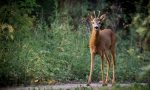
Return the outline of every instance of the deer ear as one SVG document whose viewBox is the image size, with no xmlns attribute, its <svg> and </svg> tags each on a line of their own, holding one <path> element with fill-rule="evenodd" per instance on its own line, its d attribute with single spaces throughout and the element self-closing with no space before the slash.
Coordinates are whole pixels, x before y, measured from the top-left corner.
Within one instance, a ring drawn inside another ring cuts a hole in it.
<svg viewBox="0 0 150 90">
<path fill-rule="evenodd" d="M 106 14 L 104 14 L 99 17 L 100 21 L 104 21 L 106 18 Z"/>
<path fill-rule="evenodd" d="M 87 19 L 89 22 L 93 20 L 94 18 L 92 12 L 89 12 L 87 16 Z"/>
<path fill-rule="evenodd" d="M 88 15 L 87 17 L 87 21 L 90 22 L 95 18 L 91 15 Z"/>
</svg>

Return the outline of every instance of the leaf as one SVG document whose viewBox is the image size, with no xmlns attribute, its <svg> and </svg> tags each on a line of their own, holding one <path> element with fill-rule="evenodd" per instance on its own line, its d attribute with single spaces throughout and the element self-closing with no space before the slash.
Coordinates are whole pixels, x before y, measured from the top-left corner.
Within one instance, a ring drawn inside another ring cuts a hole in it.
<svg viewBox="0 0 150 90">
<path fill-rule="evenodd" d="M 128 50 L 126 51 L 131 55 L 135 54 L 134 53 L 134 49 L 132 48 L 131 48 Z"/>
<path fill-rule="evenodd" d="M 14 40 L 14 36 L 12 35 L 10 35 L 10 37 L 13 41 Z"/>
<path fill-rule="evenodd" d="M 141 36 L 143 36 L 146 30 L 146 28 L 144 27 L 140 27 L 135 31 Z"/>
</svg>

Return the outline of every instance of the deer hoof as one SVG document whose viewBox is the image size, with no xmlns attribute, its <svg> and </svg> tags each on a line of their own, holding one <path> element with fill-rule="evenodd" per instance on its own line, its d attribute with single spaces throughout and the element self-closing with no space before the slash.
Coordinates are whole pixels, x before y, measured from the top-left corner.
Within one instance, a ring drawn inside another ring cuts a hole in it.
<svg viewBox="0 0 150 90">
<path fill-rule="evenodd" d="M 115 86 L 116 84 L 117 83 L 112 83 L 112 86 Z"/>
<path fill-rule="evenodd" d="M 100 84 L 102 84 L 102 86 L 107 86 L 107 83 L 103 81 L 99 81 Z"/>
<path fill-rule="evenodd" d="M 90 83 L 87 83 L 87 86 L 90 86 Z"/>
<path fill-rule="evenodd" d="M 107 86 L 107 83 L 102 83 L 102 86 Z"/>
<path fill-rule="evenodd" d="M 113 79 L 112 81 L 112 85 L 113 87 L 116 83 Z"/>
</svg>

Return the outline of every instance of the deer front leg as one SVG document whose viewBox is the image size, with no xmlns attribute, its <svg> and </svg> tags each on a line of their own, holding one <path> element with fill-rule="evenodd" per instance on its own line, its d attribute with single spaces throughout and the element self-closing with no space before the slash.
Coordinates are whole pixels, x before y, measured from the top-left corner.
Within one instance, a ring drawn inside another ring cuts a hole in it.
<svg viewBox="0 0 150 90">
<path fill-rule="evenodd" d="M 94 57 L 95 57 L 94 53 L 91 53 L 91 62 L 90 71 L 90 75 L 89 76 L 87 85 L 89 86 L 91 82 L 91 79 L 94 67 Z"/>
<path fill-rule="evenodd" d="M 101 68 L 102 80 L 102 85 L 106 84 L 105 83 L 104 78 L 104 53 L 102 51 L 100 55 L 101 57 Z"/>
</svg>

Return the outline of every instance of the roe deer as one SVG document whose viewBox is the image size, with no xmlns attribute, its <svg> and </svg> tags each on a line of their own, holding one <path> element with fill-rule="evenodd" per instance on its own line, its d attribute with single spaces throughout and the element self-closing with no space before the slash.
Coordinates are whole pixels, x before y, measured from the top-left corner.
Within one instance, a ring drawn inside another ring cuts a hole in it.
<svg viewBox="0 0 150 90">
<path fill-rule="evenodd" d="M 91 15 L 89 18 L 90 21 L 92 25 L 92 29 L 89 42 L 90 51 L 91 57 L 91 61 L 90 72 L 87 85 L 90 85 L 91 81 L 91 77 L 93 72 L 94 66 L 94 59 L 96 54 L 100 55 L 101 57 L 101 66 L 102 80 L 102 84 L 103 86 L 108 84 L 109 75 L 110 63 L 111 62 L 109 56 L 109 52 L 111 53 L 112 61 L 113 71 L 112 84 L 116 83 L 115 82 L 115 49 L 116 37 L 114 32 L 110 29 L 102 29 L 100 28 L 102 23 L 106 18 L 106 14 L 104 14 L 100 16 L 100 12 L 99 10 L 99 14 L 97 18 L 94 12 L 94 17 Z M 104 69 L 103 71 L 104 65 L 104 59 L 106 59 L 107 63 L 107 69 L 106 80 L 104 80 Z"/>
</svg>

